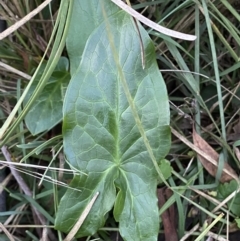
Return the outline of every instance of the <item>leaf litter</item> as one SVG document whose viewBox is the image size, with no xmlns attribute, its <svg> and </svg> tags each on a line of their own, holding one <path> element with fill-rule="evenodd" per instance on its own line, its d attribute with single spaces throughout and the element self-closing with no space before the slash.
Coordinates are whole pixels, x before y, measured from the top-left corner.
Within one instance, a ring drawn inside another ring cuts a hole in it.
<svg viewBox="0 0 240 241">
<path fill-rule="evenodd" d="M 219 158 L 219 154 L 196 132 L 194 128 L 193 127 L 193 131 L 192 135 L 194 144 L 197 147 L 209 156 L 214 160 L 215 160 L 215 164 L 212 163 L 200 154 L 198 154 L 199 159 L 203 166 L 208 172 L 211 176 L 216 177 L 217 172 L 218 170 Z M 238 177 L 236 173 L 230 165 L 225 161 L 224 162 L 222 173 L 219 181 L 223 183 L 228 182 L 234 179 L 238 181 Z"/>
</svg>

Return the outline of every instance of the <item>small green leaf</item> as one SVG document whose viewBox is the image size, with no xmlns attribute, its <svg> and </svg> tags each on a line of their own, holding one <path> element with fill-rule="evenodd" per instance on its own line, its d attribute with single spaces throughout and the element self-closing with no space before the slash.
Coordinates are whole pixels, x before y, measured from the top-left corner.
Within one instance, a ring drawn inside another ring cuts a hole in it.
<svg viewBox="0 0 240 241">
<path fill-rule="evenodd" d="M 81 62 L 68 87 L 64 102 L 63 115 L 63 137 L 64 149 L 67 159 L 73 167 L 88 174 L 88 176 L 75 176 L 70 186 L 80 191 L 69 189 L 61 200 L 56 219 L 55 227 L 64 232 L 69 232 L 79 218 L 81 214 L 96 192 L 100 193 L 85 221 L 77 233 L 76 237 L 88 236 L 93 234 L 104 225 L 108 212 L 114 207 L 114 217 L 119 223 L 121 236 L 128 241 L 157 241 L 159 226 L 159 217 L 156 194 L 157 180 L 157 174 L 136 123 L 125 94 L 114 58 L 114 54 L 119 55 L 119 62 L 127 82 L 129 90 L 134 101 L 143 127 L 156 159 L 160 160 L 164 158 L 170 149 L 169 109 L 168 98 L 165 84 L 156 64 L 154 47 L 146 31 L 140 26 L 146 57 L 146 68 L 142 70 L 141 51 L 138 35 L 132 18 L 122 10 L 108 17 L 90 36 L 83 53 Z M 117 52 L 113 53 L 109 40 L 109 35 L 113 36 L 113 42 Z M 162 166 L 167 169 L 167 163 Z"/>
<path fill-rule="evenodd" d="M 240 218 L 236 218 L 235 221 L 236 222 L 239 229 L 240 229 Z"/>
<path fill-rule="evenodd" d="M 61 57 L 59 60 L 59 61 L 54 71 L 68 72 L 69 70 L 69 60 L 65 57 Z"/>
<path fill-rule="evenodd" d="M 160 162 L 159 167 L 165 179 L 168 179 L 171 175 L 172 169 L 171 165 L 169 161 L 165 159 L 162 159 Z M 160 184 L 161 183 L 164 181 L 160 180 Z"/>
<path fill-rule="evenodd" d="M 58 123 L 62 120 L 62 111 L 64 90 L 67 86 L 69 82 L 70 78 L 69 72 L 67 72 L 68 66 L 68 61 L 66 58 L 62 57 L 59 62 L 55 70 L 37 100 L 33 105 L 31 109 L 26 116 L 25 119 L 26 124 L 30 132 L 34 135 L 49 130 Z M 23 103 L 27 103 L 27 102 L 33 93 L 39 81 L 35 81 L 32 85 Z M 36 79 L 40 79 L 40 77 Z"/>
<path fill-rule="evenodd" d="M 222 201 L 239 188 L 239 185 L 236 180 L 232 180 L 232 181 L 228 183 L 220 184 L 218 187 L 217 199 L 221 201 Z M 240 193 L 237 193 L 234 198 L 230 200 L 227 204 L 229 209 L 230 209 L 232 213 L 238 216 L 240 216 Z"/>
</svg>

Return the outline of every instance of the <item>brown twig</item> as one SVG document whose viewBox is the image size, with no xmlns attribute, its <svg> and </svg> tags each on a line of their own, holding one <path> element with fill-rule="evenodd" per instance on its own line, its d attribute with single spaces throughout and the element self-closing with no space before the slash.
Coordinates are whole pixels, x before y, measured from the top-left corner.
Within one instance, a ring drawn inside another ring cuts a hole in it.
<svg viewBox="0 0 240 241">
<path fill-rule="evenodd" d="M 2 146 L 1 150 L 7 162 L 9 162 L 9 167 L 11 171 L 12 174 L 16 180 L 19 186 L 23 191 L 25 194 L 26 195 L 32 197 L 32 193 L 30 189 L 22 177 L 14 167 L 15 166 L 11 164 L 12 162 L 10 153 L 8 151 L 6 146 Z M 44 216 L 32 205 L 31 207 L 32 207 L 33 212 L 36 216 L 38 220 L 42 225 L 46 225 L 46 220 Z M 50 237 L 51 240 L 56 240 L 55 235 L 50 231 L 52 230 L 48 229 L 48 233 Z"/>
<path fill-rule="evenodd" d="M 0 227 L 4 232 L 9 239 L 10 241 L 14 241 L 14 239 L 10 233 L 8 231 L 0 221 Z"/>
<path fill-rule="evenodd" d="M 178 241 L 177 230 L 176 232 L 175 221 L 175 215 L 174 206 L 172 205 L 161 215 L 163 223 L 164 228 L 165 240 L 168 241 Z M 158 197 L 159 203 L 159 207 L 162 207 L 171 196 L 172 195 L 171 190 L 163 188 L 157 190 Z"/>
<path fill-rule="evenodd" d="M 0 34 L 0 40 L 4 39 L 6 37 L 15 31 L 23 25 L 37 14 L 51 2 L 53 0 L 46 0 L 35 9 L 28 14 L 23 18 L 11 26 Z"/>
<path fill-rule="evenodd" d="M 27 74 L 25 74 L 25 73 L 14 68 L 9 65 L 4 63 L 0 61 L 0 66 L 4 68 L 8 71 L 16 74 L 28 80 L 32 79 L 31 78 L 31 76 Z"/>
</svg>

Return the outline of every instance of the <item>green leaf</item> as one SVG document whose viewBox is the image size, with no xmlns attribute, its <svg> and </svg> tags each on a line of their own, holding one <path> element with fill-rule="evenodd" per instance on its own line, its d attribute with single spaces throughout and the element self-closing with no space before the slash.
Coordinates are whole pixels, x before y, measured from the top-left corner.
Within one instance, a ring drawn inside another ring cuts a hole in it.
<svg viewBox="0 0 240 241">
<path fill-rule="evenodd" d="M 236 218 L 235 221 L 237 224 L 237 226 L 240 230 L 240 218 Z"/>
<path fill-rule="evenodd" d="M 172 169 L 171 165 L 169 161 L 165 159 L 164 159 L 160 161 L 159 167 L 162 172 L 165 179 L 168 179 L 171 175 Z M 162 181 L 164 180 L 160 180 L 160 183 L 164 182 Z"/>
<path fill-rule="evenodd" d="M 231 194 L 239 188 L 239 185 L 236 180 L 232 180 L 231 182 L 222 184 L 221 183 L 218 187 L 217 199 L 220 201 L 222 201 L 224 200 Z M 227 204 L 229 209 L 231 210 L 231 212 L 239 217 L 240 215 L 240 193 L 237 193 L 234 198 L 230 200 Z"/>
<path fill-rule="evenodd" d="M 119 62 L 127 82 L 129 90 L 135 103 L 143 127 L 156 159 L 161 161 L 168 152 L 170 146 L 169 111 L 168 98 L 165 84 L 156 64 L 154 47 L 146 31 L 140 27 L 146 56 L 146 68 L 142 70 L 141 53 L 138 35 L 132 18 L 123 11 L 109 17 L 90 35 L 85 48 L 79 68 L 72 78 L 67 90 L 63 111 L 64 118 L 63 123 L 64 150 L 68 160 L 73 167 L 88 174 L 88 176 L 75 176 L 70 186 L 80 191 L 69 189 L 61 200 L 56 219 L 55 228 L 68 233 L 79 218 L 81 214 L 96 192 L 100 193 L 89 214 L 75 237 L 87 236 L 93 234 L 104 225 L 108 213 L 114 205 L 114 217 L 119 223 L 121 236 L 128 241 L 157 241 L 159 226 L 159 217 L 156 194 L 157 174 L 136 123 L 122 86 L 120 76 L 114 60 L 114 54 L 119 56 Z M 109 40 L 112 35 L 116 53 L 112 51 Z"/>
<path fill-rule="evenodd" d="M 62 120 L 62 111 L 64 92 L 64 88 L 66 88 L 70 80 L 70 76 L 68 71 L 68 61 L 66 58 L 62 57 L 59 62 L 55 70 L 38 98 L 34 103 L 31 109 L 26 116 L 25 119 L 26 124 L 30 132 L 34 135 L 49 130 L 58 123 Z M 32 85 L 23 103 L 27 103 L 34 91 L 38 83 L 37 79 L 40 79 L 42 72 L 40 75 Z"/>
<path fill-rule="evenodd" d="M 86 43 L 90 35 L 104 20 L 102 12 L 102 7 L 100 1 L 84 0 L 74 0 L 73 9 L 70 26 L 68 36 L 66 43 L 68 54 L 70 59 L 71 67 L 70 65 L 71 71 L 70 69 L 71 74 L 75 73 L 80 63 L 83 51 Z M 108 3 L 104 5 L 104 9 L 106 13 L 109 17 L 110 15 L 115 13 L 120 10 L 117 6 L 109 1 Z"/>
</svg>

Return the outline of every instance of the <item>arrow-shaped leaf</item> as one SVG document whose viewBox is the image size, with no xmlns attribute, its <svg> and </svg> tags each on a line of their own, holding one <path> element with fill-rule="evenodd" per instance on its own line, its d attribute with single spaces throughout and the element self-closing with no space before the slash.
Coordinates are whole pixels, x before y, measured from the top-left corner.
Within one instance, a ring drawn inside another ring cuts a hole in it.
<svg viewBox="0 0 240 241">
<path fill-rule="evenodd" d="M 155 60 L 154 47 L 145 30 L 140 28 L 146 55 L 146 66 L 144 71 L 142 68 L 139 39 L 134 23 L 131 17 L 122 10 L 106 19 L 90 36 L 85 47 L 80 66 L 71 81 L 67 91 L 63 109 L 64 119 L 63 133 L 65 154 L 69 162 L 76 168 L 88 174 L 88 176 L 75 176 L 70 186 L 80 189 L 78 191 L 69 189 L 61 201 L 56 220 L 56 228 L 68 233 L 96 192 L 100 193 L 90 213 L 77 234 L 77 237 L 91 235 L 104 225 L 107 213 L 114 207 L 114 216 L 120 224 L 120 232 L 123 238 L 128 241 L 138 240 L 150 241 L 157 240 L 159 221 L 156 193 L 157 177 L 153 164 L 137 126 L 122 86 L 119 73 L 114 60 L 114 55 L 119 57 L 119 61 L 137 110 L 150 145 L 157 160 L 161 160 L 167 153 L 170 145 L 169 118 L 169 112 L 168 99 L 165 85 Z M 113 37 L 116 53 L 113 53 L 109 40 L 109 36 Z"/>
</svg>

